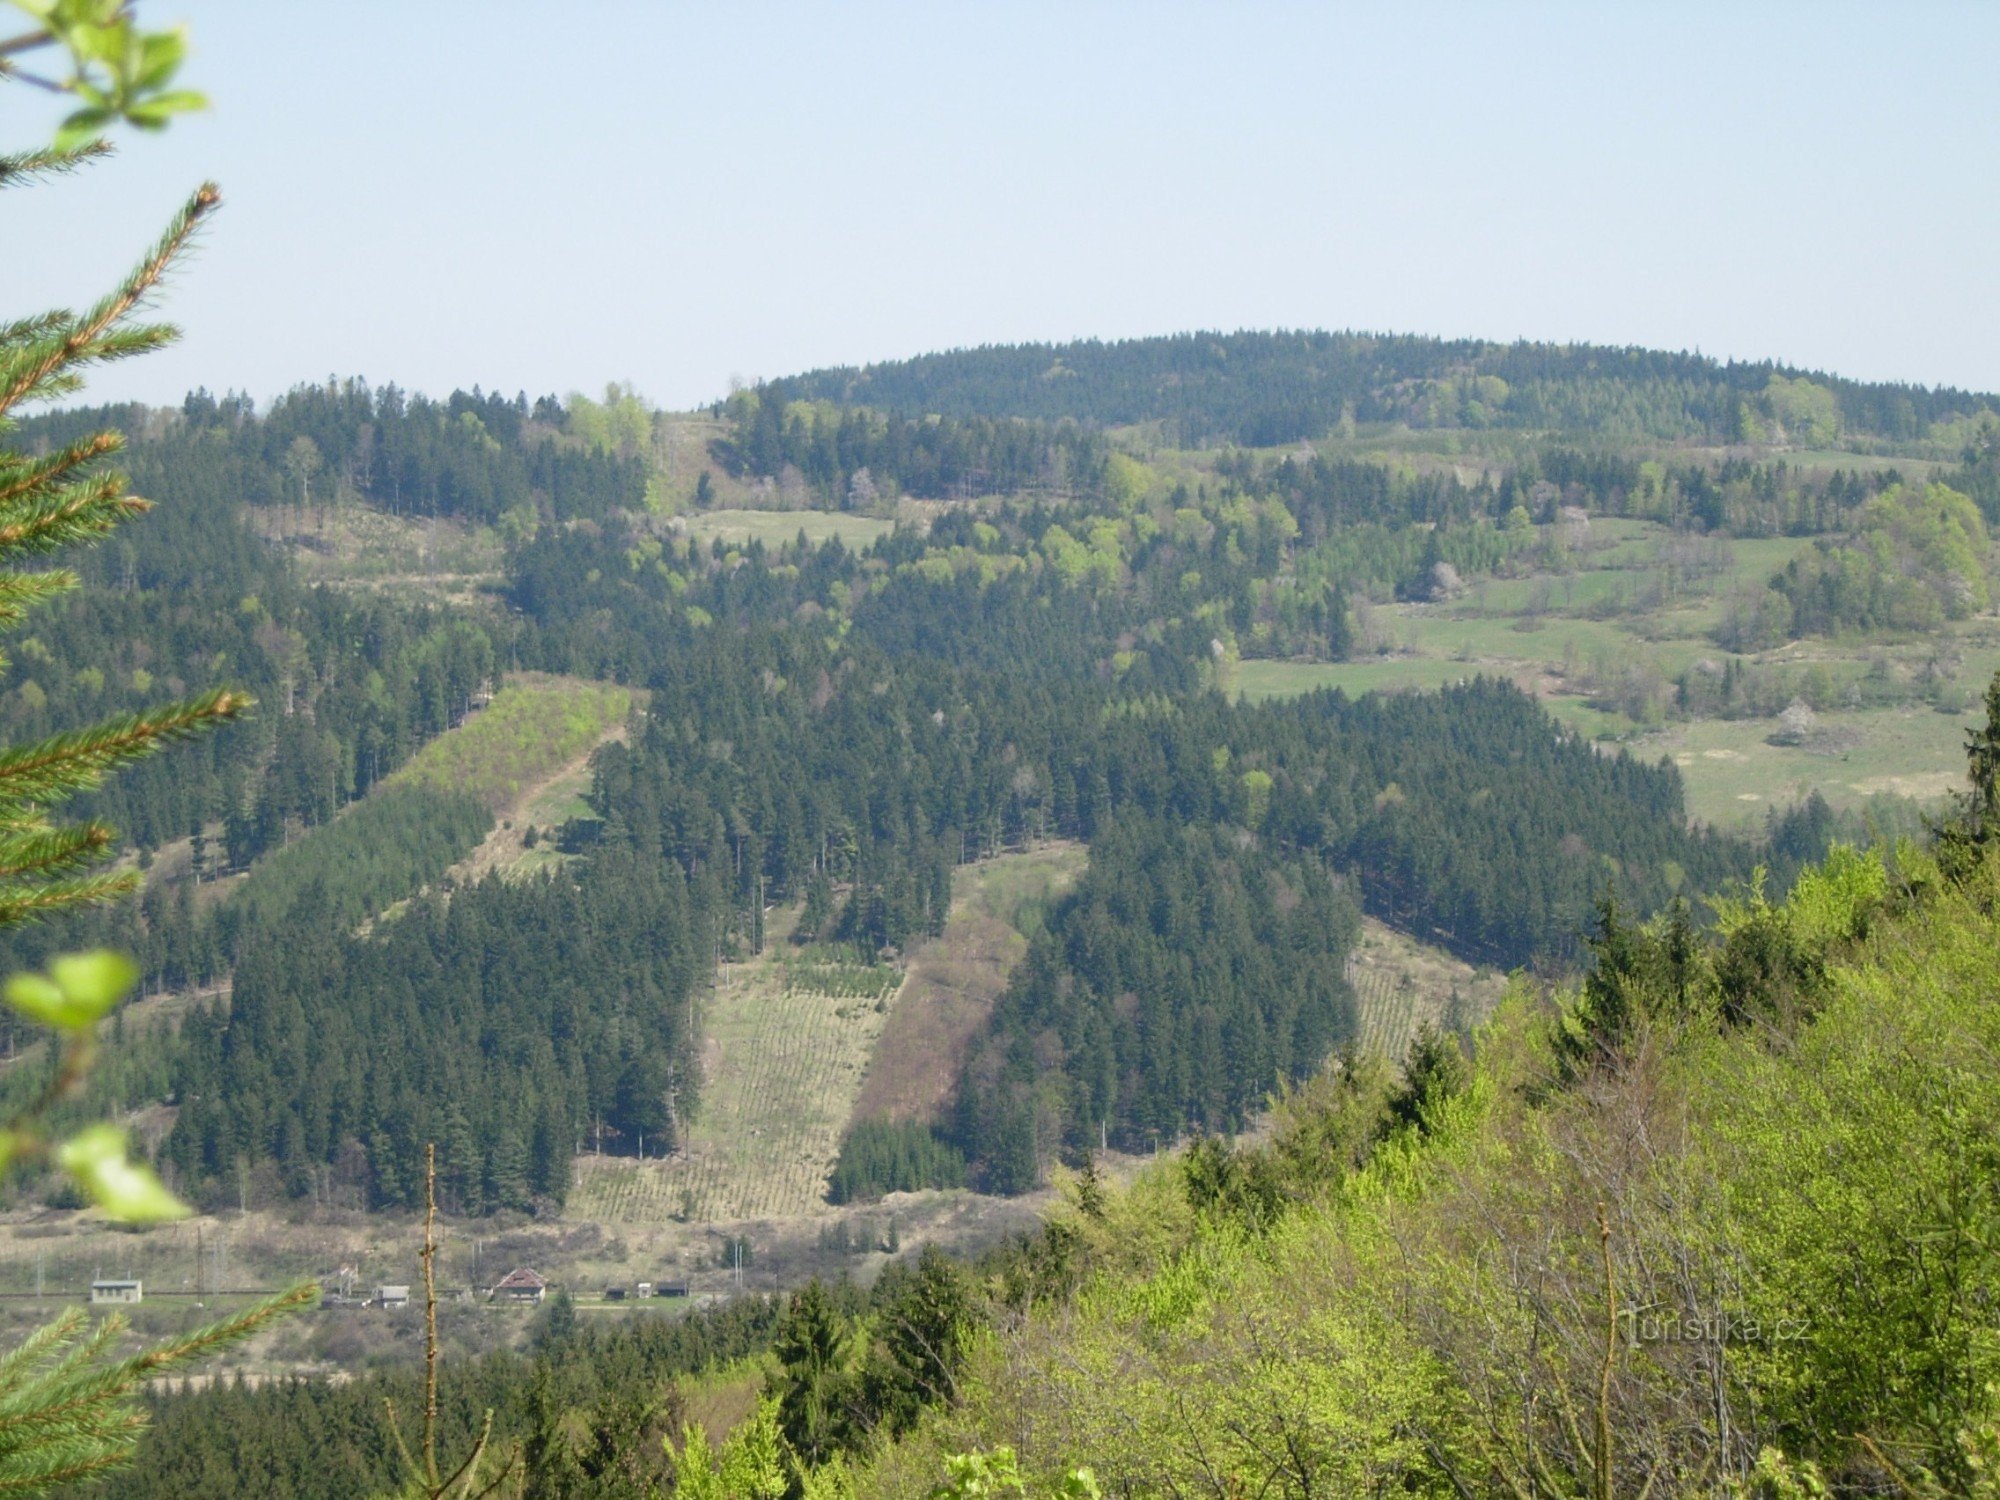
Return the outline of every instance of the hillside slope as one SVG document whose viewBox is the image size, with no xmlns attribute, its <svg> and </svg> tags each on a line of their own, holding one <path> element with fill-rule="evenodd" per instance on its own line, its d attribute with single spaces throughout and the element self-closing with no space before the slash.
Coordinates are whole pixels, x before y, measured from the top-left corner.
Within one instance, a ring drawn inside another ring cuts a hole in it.
<svg viewBox="0 0 2000 1500">
<path fill-rule="evenodd" d="M 788 940 L 797 911 L 773 914 L 764 953 L 722 965 L 702 1009 L 702 1090 L 699 1111 L 686 1128 L 686 1148 L 667 1161 L 590 1155 L 581 1158 L 567 1212 L 577 1218 L 636 1223 L 762 1220 L 825 1214 L 827 1178 L 850 1120 L 879 1109 L 897 1114 L 935 1112 L 956 1077 L 958 1058 L 1028 946 L 1011 925 L 1035 895 L 1057 888 L 1081 864 L 1080 849 L 1063 845 L 983 860 L 961 870 L 944 936 L 917 949 L 907 967 L 861 961 L 849 950 Z"/>
<path fill-rule="evenodd" d="M 1642 929 L 1607 918 L 1592 979 L 1551 1008 L 1520 987 L 1465 1060 L 1453 1044 L 1428 1044 L 1403 1083 L 1364 1065 L 1292 1096 L 1268 1145 L 1234 1150 L 1214 1142 L 1124 1191 L 1077 1182 L 1038 1253 L 1061 1257 L 1027 1318 L 969 1346 L 953 1403 L 875 1459 L 856 1494 L 921 1496 L 947 1453 L 1009 1445 L 1037 1482 L 1089 1465 L 1107 1494 L 1586 1494 L 1992 1494 L 1981 1468 L 2000 1428 L 1990 1307 L 2000 1292 L 2000 1207 L 1990 1190 L 2000 1130 L 2000 853 L 1933 857 L 1906 845 L 1894 864 L 1840 849 L 1776 908 L 1753 898 L 1722 903 L 1719 932 L 1700 940 L 1668 918 Z"/>
<path fill-rule="evenodd" d="M 1196 332 L 1125 341 L 985 346 L 875 364 L 807 372 L 772 385 L 787 398 L 865 405 L 909 415 L 1008 416 L 1118 426 L 1160 420 L 1185 446 L 1227 441 L 1259 447 L 1319 437 L 1347 422 L 1592 431 L 1631 437 L 1725 441 L 1781 428 L 1796 440 L 1841 429 L 1857 437 L 1903 443 L 1925 440 L 1939 427 L 2000 408 L 1992 395 L 1853 381 L 1770 362 L 1724 363 L 1695 354 L 1583 345 L 1512 343 L 1356 332 Z"/>
</svg>

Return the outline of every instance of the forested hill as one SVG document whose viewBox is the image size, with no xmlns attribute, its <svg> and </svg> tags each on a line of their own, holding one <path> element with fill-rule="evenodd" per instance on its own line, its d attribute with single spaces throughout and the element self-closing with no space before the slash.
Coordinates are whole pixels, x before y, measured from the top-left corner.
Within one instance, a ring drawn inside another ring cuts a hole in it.
<svg viewBox="0 0 2000 1500">
<path fill-rule="evenodd" d="M 540 515 L 559 520 L 601 516 L 643 504 L 647 468 L 635 451 L 645 443 L 612 430 L 592 431 L 576 412 L 601 410 L 585 399 L 571 402 L 457 390 L 441 400 L 351 380 L 294 387 L 259 414 L 248 397 L 192 392 L 177 410 L 128 405 L 58 411 L 23 423 L 20 433 L 31 448 L 47 448 L 108 426 L 123 432 L 131 443 L 128 465 L 139 492 L 158 498 L 218 499 L 258 507 L 360 500 L 396 516 L 450 517 L 522 528 Z"/>
<path fill-rule="evenodd" d="M 1188 447 L 1223 442 L 1264 446 L 1321 437 L 1346 422 L 1598 433 L 1615 438 L 1710 442 L 1767 441 L 1963 445 L 1956 425 L 2000 409 L 2000 397 L 1948 389 L 1854 381 L 1768 362 L 1726 363 L 1686 352 L 1344 332 L 1286 331 L 1186 334 L 1124 341 L 988 346 L 871 365 L 817 370 L 771 383 L 765 390 L 778 398 L 864 406 L 905 416 L 1013 417 L 1115 426 L 1162 420 L 1170 439 Z"/>
<path fill-rule="evenodd" d="M 1555 556 L 1558 501 L 1762 534 L 1854 515 L 1915 535 L 1917 513 L 1873 479 L 1655 463 L 1546 442 L 1499 476 L 1398 470 L 1347 456 L 1221 454 L 1181 476 L 1137 458 L 1091 420 L 918 419 L 739 395 L 730 427 L 650 412 L 624 392 L 601 404 L 459 392 L 439 401 L 349 382 L 295 389 L 266 410 L 196 392 L 175 411 L 54 412 L 21 429 L 40 450 L 112 423 L 130 439 L 121 459 L 159 514 L 87 556 L 77 597 L 37 616 L 0 695 L 0 727 L 21 738 L 223 678 L 258 697 L 258 716 L 97 795 L 153 871 L 142 903 L 11 940 L 13 965 L 39 964 L 52 945 L 115 942 L 141 955 L 153 990 L 229 989 L 138 1049 L 93 1107 L 155 1100 L 179 1106 L 161 1158 L 197 1202 L 324 1195 L 373 1207 L 412 1206 L 424 1142 L 446 1147 L 445 1203 L 456 1212 L 562 1206 L 566 1152 L 586 1137 L 615 1153 L 668 1148 L 697 1095 L 695 996 L 716 960 L 760 952 L 767 908 L 798 907 L 791 935 L 880 955 L 939 933 L 958 864 L 1056 836 L 1090 844 L 1090 874 L 1055 908 L 962 1069 L 941 1134 L 981 1187 L 1028 1188 L 1064 1152 L 1242 1125 L 1276 1081 L 1306 1078 L 1356 1030 L 1344 962 L 1361 911 L 1490 965 L 1566 957 L 1606 885 L 1645 913 L 1770 867 L 1774 891 L 1826 840 L 1825 804 L 1774 814 L 1763 841 L 1690 827 L 1678 768 L 1605 752 L 1467 658 L 1434 695 L 1234 697 L 1238 658 L 1323 664 L 1353 651 L 1363 599 L 1427 598 L 1440 570 L 1482 580 Z M 560 840 L 572 862 L 517 890 L 487 884 L 424 901 L 505 811 L 450 784 L 403 784 L 396 772 L 445 733 L 507 736 L 510 670 L 648 688 L 648 717 L 598 753 L 588 810 Z M 737 544 L 713 528 L 714 484 L 734 471 L 779 476 L 767 496 L 884 512 L 902 495 L 967 497 L 819 546 L 783 527 Z M 424 558 L 437 537 L 475 548 L 476 570 L 447 576 Z M 493 936 L 563 932 L 526 962 Z M 341 539 L 391 537 L 379 560 Z M 714 462 L 675 467 L 689 438 Z M 1246 342 L 1277 369 L 1280 341 Z"/>
</svg>

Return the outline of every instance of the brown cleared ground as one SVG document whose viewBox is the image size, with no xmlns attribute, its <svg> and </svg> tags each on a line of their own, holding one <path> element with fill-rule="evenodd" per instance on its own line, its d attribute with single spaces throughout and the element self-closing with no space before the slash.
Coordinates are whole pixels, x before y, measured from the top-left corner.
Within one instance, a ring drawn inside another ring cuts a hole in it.
<svg viewBox="0 0 2000 1500">
<path fill-rule="evenodd" d="M 947 1099 L 968 1050 L 982 1030 L 1014 967 L 1026 953 L 1028 941 L 1021 930 L 1040 909 L 1072 885 L 1086 864 L 1086 851 L 1081 844 L 1062 842 L 973 864 L 954 873 L 954 901 L 944 934 L 915 950 L 854 1106 L 852 1119 L 934 1120 Z"/>
<path fill-rule="evenodd" d="M 784 908 L 769 915 L 764 953 L 722 966 L 702 1010 L 704 1091 L 680 1152 L 668 1159 L 581 1156 L 569 1209 L 576 1217 L 634 1226 L 822 1219 L 831 1212 L 823 1196 L 848 1123 L 871 1112 L 928 1119 L 947 1097 L 963 1056 L 1028 945 L 1020 929 L 1084 867 L 1082 846 L 1059 844 L 985 861 L 955 871 L 953 910 L 943 937 L 917 948 L 904 971 L 888 965 L 833 967 L 786 940 L 798 912 Z"/>
<path fill-rule="evenodd" d="M 460 604 L 470 603 L 503 578 L 504 544 L 496 530 L 445 518 L 397 517 L 369 505 L 351 502 L 328 505 L 251 507 L 247 513 L 251 527 L 265 539 L 283 546 L 305 581 L 397 591 Z"/>
</svg>

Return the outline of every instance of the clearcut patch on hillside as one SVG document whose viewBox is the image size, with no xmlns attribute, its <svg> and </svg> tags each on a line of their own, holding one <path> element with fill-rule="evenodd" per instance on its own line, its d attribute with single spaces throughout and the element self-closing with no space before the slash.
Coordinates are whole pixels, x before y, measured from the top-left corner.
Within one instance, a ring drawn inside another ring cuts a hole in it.
<svg viewBox="0 0 2000 1500">
<path fill-rule="evenodd" d="M 1058 844 L 967 865 L 954 872 L 954 905 L 943 936 L 916 948 L 906 969 L 841 961 L 824 949 L 794 946 L 788 936 L 797 912 L 773 913 L 763 956 L 722 966 L 704 1014 L 703 1098 L 682 1153 L 668 1160 L 580 1157 L 566 1217 L 619 1223 L 722 1222 L 826 1214 L 825 1190 L 845 1129 L 860 1107 L 926 1118 L 947 1098 L 960 1060 L 1028 945 L 1019 929 L 1082 870 L 1086 851 L 1078 844 Z"/>
<path fill-rule="evenodd" d="M 820 1209 L 839 1138 L 902 973 L 890 966 L 827 962 L 810 948 L 795 948 L 785 936 L 797 914 L 771 922 L 766 952 L 746 962 L 722 964 L 704 1012 L 703 1093 L 683 1151 L 669 1160 L 583 1156 L 567 1209 L 571 1217 L 621 1222 L 711 1222 L 804 1215 Z"/>
<path fill-rule="evenodd" d="M 423 746 L 382 785 L 416 784 L 471 795 L 499 814 L 591 750 L 612 730 L 623 726 L 634 702 L 633 690 L 619 685 L 551 674 L 522 672 L 510 674 L 487 706 Z"/>
<path fill-rule="evenodd" d="M 561 853 L 556 838 L 565 822 L 592 815 L 586 797 L 591 785 L 591 761 L 597 750 L 606 744 L 628 739 L 628 723 L 622 720 L 601 731 L 593 743 L 565 765 L 529 784 L 499 811 L 498 821 L 481 845 L 451 869 L 448 876 L 454 884 L 469 884 L 496 870 L 507 879 L 519 879 L 562 864 L 572 857 Z"/>
<path fill-rule="evenodd" d="M 953 905 L 943 934 L 912 951 L 907 978 L 896 998 L 853 1111 L 853 1119 L 936 1120 L 949 1098 L 966 1055 L 983 1030 L 1015 966 L 1027 954 L 1027 935 L 1049 903 L 1072 886 L 1087 864 L 1087 850 L 1080 843 L 1058 842 L 1017 854 L 1007 854 L 955 871 Z"/>
<path fill-rule="evenodd" d="M 1420 942 L 1372 918 L 1364 918 L 1361 931 L 1347 962 L 1346 973 L 1356 995 L 1361 1049 L 1401 1062 L 1422 1025 L 1451 1026 L 1476 1024 L 1492 1010 L 1506 985 L 1506 977 L 1493 969 L 1475 968 L 1441 949 Z"/>
<path fill-rule="evenodd" d="M 602 744 L 627 735 L 630 712 L 645 695 L 619 685 L 560 675 L 522 672 L 510 674 L 488 705 L 424 746 L 379 786 L 416 785 L 470 794 L 494 812 L 495 821 L 487 836 L 444 872 L 451 885 L 467 885 L 495 869 L 512 878 L 563 861 L 554 837 L 565 820 L 589 814 L 582 795 L 589 788 L 589 759 Z M 404 900 L 385 907 L 377 922 L 403 909 Z"/>
</svg>

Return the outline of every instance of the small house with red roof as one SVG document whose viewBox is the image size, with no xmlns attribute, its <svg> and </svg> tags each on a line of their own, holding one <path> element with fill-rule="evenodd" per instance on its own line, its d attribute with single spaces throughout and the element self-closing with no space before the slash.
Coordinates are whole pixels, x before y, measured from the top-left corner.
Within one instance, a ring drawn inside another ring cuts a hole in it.
<svg viewBox="0 0 2000 1500">
<path fill-rule="evenodd" d="M 541 1303 L 549 1290 L 547 1281 L 531 1269 L 519 1268 L 511 1272 L 491 1289 L 490 1299 L 503 1302 Z"/>
</svg>

